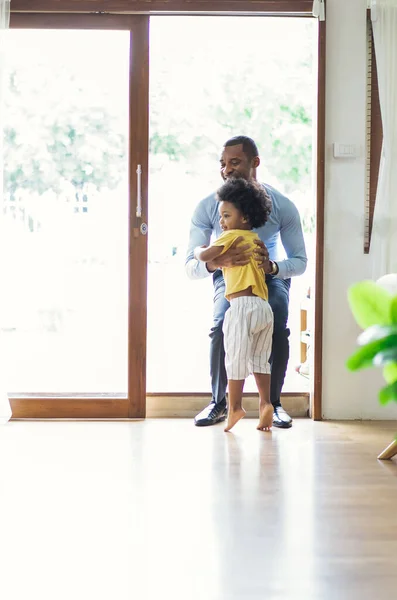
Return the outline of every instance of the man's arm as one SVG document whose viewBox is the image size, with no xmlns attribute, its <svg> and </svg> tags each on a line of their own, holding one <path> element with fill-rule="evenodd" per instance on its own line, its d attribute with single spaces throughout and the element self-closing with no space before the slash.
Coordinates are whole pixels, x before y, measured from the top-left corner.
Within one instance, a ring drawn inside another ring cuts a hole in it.
<svg viewBox="0 0 397 600">
<path fill-rule="evenodd" d="M 295 205 L 289 201 L 287 206 L 283 212 L 280 230 L 280 237 L 288 259 L 277 262 L 279 271 L 275 277 L 285 279 L 295 276 L 299 276 L 305 272 L 307 263 L 307 258 L 301 222 L 299 213 Z"/>
<path fill-rule="evenodd" d="M 194 212 L 191 222 L 188 246 L 187 254 L 185 264 L 185 269 L 187 274 L 190 279 L 201 279 L 210 275 L 205 263 L 196 259 L 194 256 L 194 251 L 197 246 L 209 246 L 213 226 L 211 222 L 205 206 L 205 199 L 199 203 Z"/>
</svg>

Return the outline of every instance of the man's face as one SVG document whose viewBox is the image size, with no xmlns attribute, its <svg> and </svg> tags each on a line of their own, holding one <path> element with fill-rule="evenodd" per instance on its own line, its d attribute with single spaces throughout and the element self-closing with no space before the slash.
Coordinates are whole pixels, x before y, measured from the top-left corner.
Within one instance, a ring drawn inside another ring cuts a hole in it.
<svg viewBox="0 0 397 600">
<path fill-rule="evenodd" d="M 259 158 L 257 157 L 249 159 L 243 151 L 243 144 L 225 147 L 224 146 L 220 161 L 221 176 L 225 181 L 230 178 L 236 178 L 240 177 L 249 181 L 256 178 L 256 169 L 259 164 Z"/>
</svg>

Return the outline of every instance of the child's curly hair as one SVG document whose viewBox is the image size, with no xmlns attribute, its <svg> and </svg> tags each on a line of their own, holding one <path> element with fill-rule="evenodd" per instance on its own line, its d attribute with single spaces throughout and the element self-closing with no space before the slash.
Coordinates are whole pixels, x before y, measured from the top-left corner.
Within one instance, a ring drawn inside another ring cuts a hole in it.
<svg viewBox="0 0 397 600">
<path fill-rule="evenodd" d="M 263 187 L 256 182 L 252 181 L 249 182 L 242 178 L 234 178 L 226 181 L 217 192 L 217 200 L 230 202 L 237 208 L 248 221 L 252 228 L 258 228 L 264 225 L 268 219 L 272 206 L 271 200 Z"/>
</svg>

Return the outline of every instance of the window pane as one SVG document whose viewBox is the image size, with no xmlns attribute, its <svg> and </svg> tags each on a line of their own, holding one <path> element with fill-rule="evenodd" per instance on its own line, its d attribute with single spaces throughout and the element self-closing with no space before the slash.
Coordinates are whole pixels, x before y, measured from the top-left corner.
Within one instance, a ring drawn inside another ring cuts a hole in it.
<svg viewBox="0 0 397 600">
<path fill-rule="evenodd" d="M 127 392 L 128 220 L 128 145 L 129 32 L 106 31 L 10 30 L 8 37 L 8 60 L 5 83 L 4 142 L 4 192 L 1 210 L 0 229 L 2 293 L 0 299 L 0 358 L 9 391 L 36 392 Z"/>
<path fill-rule="evenodd" d="M 317 24 L 315 19 L 256 17 L 151 17 L 149 244 L 148 379 L 148 392 L 209 392 L 209 332 L 212 325 L 212 278 L 201 281 L 189 281 L 183 270 L 191 216 L 198 202 L 220 187 L 219 161 L 222 144 L 237 133 L 252 136 L 260 148 L 261 164 L 258 175 L 259 179 L 275 187 L 296 202 L 302 216 L 309 253 L 313 256 L 314 198 L 312 187 L 312 147 L 314 102 L 316 98 L 315 55 Z M 295 279 L 292 286 L 290 306 L 291 356 L 286 391 L 295 385 L 294 365 L 300 362 L 299 308 L 310 283 L 310 269 L 304 277 Z M 252 377 L 247 383 L 246 390 L 256 389 Z"/>
</svg>

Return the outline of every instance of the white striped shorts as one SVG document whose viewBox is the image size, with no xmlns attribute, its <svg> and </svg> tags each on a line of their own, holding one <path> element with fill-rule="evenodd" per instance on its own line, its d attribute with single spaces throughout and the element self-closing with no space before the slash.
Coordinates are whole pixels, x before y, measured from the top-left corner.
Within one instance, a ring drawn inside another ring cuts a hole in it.
<svg viewBox="0 0 397 600">
<path fill-rule="evenodd" d="M 273 322 L 273 312 L 268 302 L 256 296 L 243 296 L 235 298 L 231 298 L 230 307 L 226 312 L 223 326 L 225 355 L 225 363 L 228 379 L 235 380 L 243 380 L 251 373 L 257 373 L 270 374 L 269 360 L 272 346 Z"/>
</svg>

